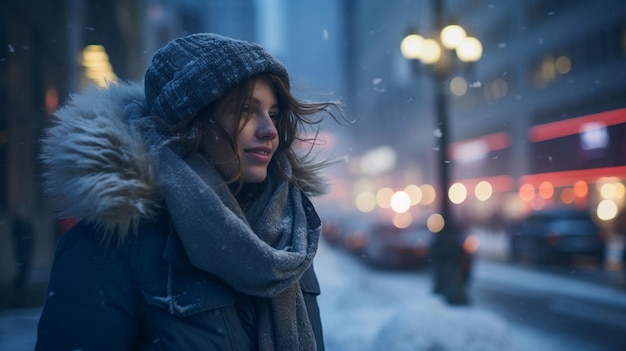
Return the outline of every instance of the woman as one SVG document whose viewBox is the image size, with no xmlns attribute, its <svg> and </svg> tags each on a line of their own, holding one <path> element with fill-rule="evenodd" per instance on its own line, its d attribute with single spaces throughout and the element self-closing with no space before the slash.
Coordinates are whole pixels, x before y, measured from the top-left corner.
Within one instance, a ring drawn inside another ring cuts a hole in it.
<svg viewBox="0 0 626 351">
<path fill-rule="evenodd" d="M 304 127 L 320 123 L 319 112 L 334 117 L 335 103 L 302 103 L 289 93 L 289 76 L 284 66 L 261 47 L 252 43 L 204 33 L 175 39 L 156 53 L 144 76 L 144 88 L 128 82 L 72 96 L 70 102 L 56 113 L 58 120 L 44 137 L 42 158 L 47 168 L 46 184 L 55 201 L 63 204 L 62 214 L 82 221 L 60 239 L 52 269 L 48 295 L 39 324 L 36 350 L 320 350 L 324 348 L 317 298 L 319 287 L 312 265 L 322 225 L 308 197 L 324 193 L 324 182 L 316 172 L 321 166 L 305 160 L 295 148 Z"/>
</svg>

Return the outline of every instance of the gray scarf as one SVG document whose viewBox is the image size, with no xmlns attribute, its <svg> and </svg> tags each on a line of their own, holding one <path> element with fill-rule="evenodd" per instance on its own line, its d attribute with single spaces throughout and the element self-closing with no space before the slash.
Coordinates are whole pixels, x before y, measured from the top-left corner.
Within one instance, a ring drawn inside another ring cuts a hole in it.
<svg viewBox="0 0 626 351">
<path fill-rule="evenodd" d="M 211 164 L 197 153 L 184 160 L 168 147 L 162 147 L 159 151 L 158 175 L 167 208 L 180 239 L 190 260 L 195 267 L 217 276 L 238 291 L 257 297 L 258 335 L 260 350 L 316 350 L 316 344 L 299 283 L 300 276 L 310 267 L 316 251 L 321 228 L 309 228 L 300 190 L 282 177 L 270 175 L 263 191 L 257 200 L 253 202 L 245 214 L 223 180 Z M 288 173 L 292 172 L 289 163 L 280 159 L 282 168 Z"/>
</svg>

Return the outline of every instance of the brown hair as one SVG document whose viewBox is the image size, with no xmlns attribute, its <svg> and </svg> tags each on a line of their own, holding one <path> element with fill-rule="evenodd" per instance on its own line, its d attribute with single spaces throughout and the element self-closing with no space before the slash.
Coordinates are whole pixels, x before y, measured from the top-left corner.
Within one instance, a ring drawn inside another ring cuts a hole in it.
<svg viewBox="0 0 626 351">
<path fill-rule="evenodd" d="M 331 161 L 314 161 L 312 152 L 314 147 L 323 142 L 318 139 L 317 131 L 310 137 L 304 137 L 309 128 L 319 126 L 325 116 L 329 116 L 341 125 L 339 117 L 343 114 L 340 104 L 333 102 L 305 102 L 298 99 L 291 94 L 289 88 L 281 78 L 273 73 L 254 76 L 228 91 L 220 98 L 198 113 L 197 117 L 188 122 L 175 126 L 173 131 L 177 141 L 177 150 L 182 157 L 198 151 L 209 124 L 215 127 L 214 119 L 218 111 L 226 109 L 233 111 L 242 111 L 244 106 L 249 103 L 256 80 L 261 79 L 266 79 L 273 89 L 276 95 L 280 113 L 276 123 L 279 141 L 279 146 L 269 166 L 305 191 L 316 193 L 323 193 L 325 189 L 318 189 L 325 186 L 320 179 L 310 179 L 317 171 L 334 162 Z M 222 132 L 229 142 L 234 151 L 233 162 L 238 161 L 237 140 L 240 130 L 245 124 L 242 118 L 248 119 L 251 115 L 243 113 L 234 113 L 236 130 L 235 135 L 231 135 L 222 128 Z M 292 167 L 293 173 L 290 177 L 284 173 L 278 162 L 282 155 L 286 156 Z M 309 145 L 308 151 L 301 153 L 296 151 L 295 143 L 305 143 Z M 240 166 L 238 172 L 232 179 L 225 179 L 229 184 L 241 179 L 242 171 Z M 303 183 L 317 183 L 311 190 Z"/>
</svg>

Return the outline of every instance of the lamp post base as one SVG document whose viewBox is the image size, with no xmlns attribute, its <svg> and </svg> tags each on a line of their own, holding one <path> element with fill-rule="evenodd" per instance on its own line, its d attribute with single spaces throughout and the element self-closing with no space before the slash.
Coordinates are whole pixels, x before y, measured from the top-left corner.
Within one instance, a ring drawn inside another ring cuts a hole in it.
<svg viewBox="0 0 626 351">
<path fill-rule="evenodd" d="M 433 293 L 443 296 L 448 304 L 453 305 L 467 305 L 470 303 L 466 291 L 466 287 L 469 279 L 470 265 L 470 257 L 464 251 L 459 236 L 458 228 L 447 223 L 443 230 L 438 234 L 434 244 L 434 288 Z"/>
</svg>

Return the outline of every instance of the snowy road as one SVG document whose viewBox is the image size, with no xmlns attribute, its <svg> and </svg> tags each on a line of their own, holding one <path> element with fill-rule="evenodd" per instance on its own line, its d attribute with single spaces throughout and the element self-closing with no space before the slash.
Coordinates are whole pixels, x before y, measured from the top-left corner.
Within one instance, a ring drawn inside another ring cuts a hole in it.
<svg viewBox="0 0 626 351">
<path fill-rule="evenodd" d="M 328 351 L 380 350 L 384 347 L 384 351 L 432 349 L 451 350 L 619 350 L 617 338 L 621 338 L 626 328 L 626 293 L 622 291 L 482 260 L 476 262 L 470 292 L 475 302 L 469 307 L 448 307 L 431 294 L 431 275 L 427 272 L 395 272 L 372 270 L 353 257 L 322 244 L 316 259 L 316 267 L 322 287 L 320 299 Z M 595 327 L 595 332 L 584 328 Z M 597 341 L 605 337 L 604 343 Z"/>
</svg>

